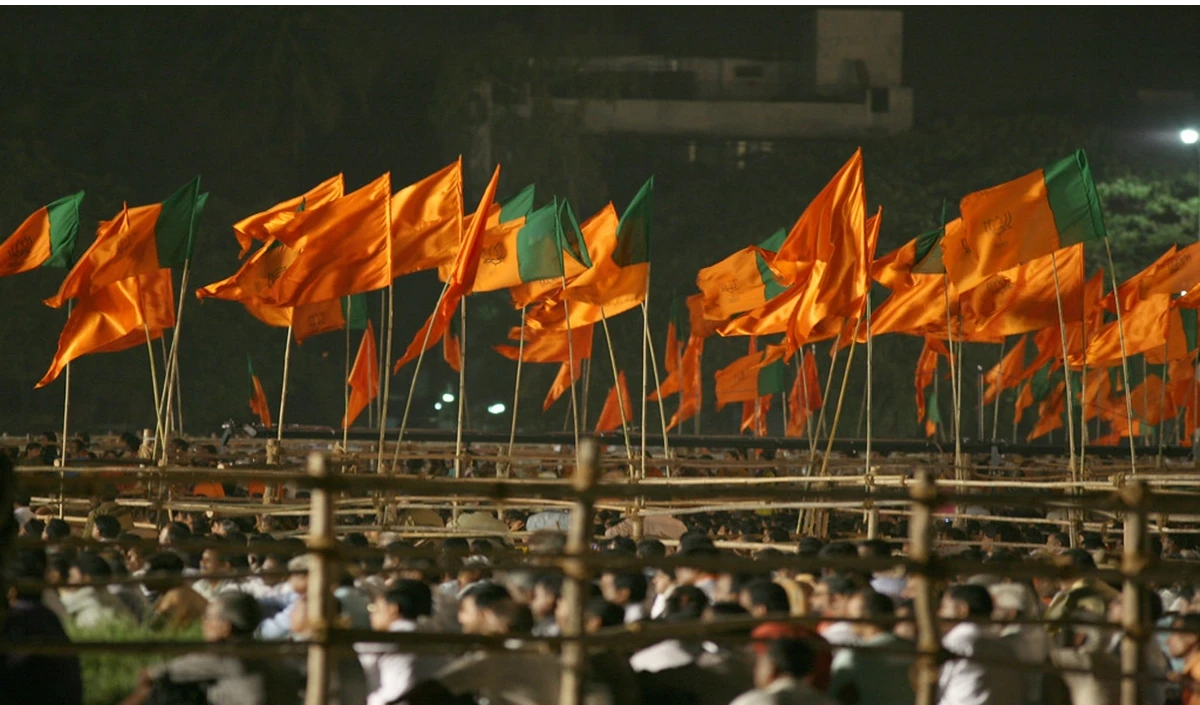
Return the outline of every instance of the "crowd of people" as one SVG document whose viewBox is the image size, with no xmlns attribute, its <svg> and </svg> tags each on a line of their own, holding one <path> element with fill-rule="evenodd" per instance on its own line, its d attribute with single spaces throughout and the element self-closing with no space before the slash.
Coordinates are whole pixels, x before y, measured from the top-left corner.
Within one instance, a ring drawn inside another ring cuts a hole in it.
<svg viewBox="0 0 1200 705">
<path fill-rule="evenodd" d="M 794 511 L 695 514 L 646 520 L 644 538 L 635 541 L 630 520 L 610 511 L 597 514 L 594 549 L 624 567 L 598 570 L 584 602 L 584 630 L 589 634 L 627 633 L 630 639 L 600 641 L 587 652 L 585 702 L 739 705 L 888 705 L 914 702 L 915 625 L 911 585 L 901 566 L 868 571 L 854 564 L 878 566 L 905 549 L 903 542 L 855 538 L 855 525 L 833 523 L 833 541 L 795 535 Z M 561 574 L 537 558 L 564 552 L 568 514 L 559 510 L 495 513 L 465 507 L 461 516 L 432 512 L 444 524 L 491 534 L 415 541 L 384 532 L 342 534 L 337 575 L 328 595 L 338 627 L 379 632 L 382 640 L 333 651 L 329 702 L 342 704 L 557 703 L 560 671 L 553 640 L 568 618 Z M 18 487 L 11 514 L 20 536 L 4 557 L 8 600 L 0 640 L 65 642 L 69 635 L 127 621 L 157 628 L 198 626 L 209 644 L 309 640 L 310 557 L 302 540 L 272 534 L 261 518 L 179 513 L 153 537 L 134 530 L 134 513 L 105 490 L 95 497 L 86 523 L 72 525 L 34 506 Z M 1080 573 L 1108 563 L 1114 546 L 1097 533 L 1071 537 L 981 517 L 962 526 L 943 525 L 940 552 L 973 569 L 939 583 L 943 655 L 936 698 L 943 705 L 1116 705 L 1119 701 L 1122 604 L 1116 586 L 1088 577 L 1021 581 L 1006 577 L 1006 565 L 1031 559 Z M 145 669 L 123 703 L 300 703 L 307 682 L 304 654 L 282 657 L 201 649 Z M 1144 644 L 1143 705 L 1200 704 L 1200 593 L 1183 580 L 1145 591 L 1143 622 L 1159 626 Z M 83 687 L 78 657 L 0 651 L 0 702 L 81 703 Z M 441 650 L 407 647 L 398 633 L 462 634 L 499 639 L 504 648 Z M 697 567 L 653 567 L 671 552 L 702 565 L 727 556 L 742 556 L 741 569 L 719 572 Z M 1162 560 L 1193 558 L 1188 542 L 1178 538 L 1151 547 Z M 681 627 L 673 638 L 632 639 L 657 623 Z M 812 568 L 813 560 L 786 567 L 790 555 L 829 560 L 836 567 Z M 718 548 L 724 538 L 763 545 L 755 551 Z M 902 538 L 907 527 L 884 520 L 881 535 Z M 1036 539 L 1038 550 L 1005 547 Z"/>
</svg>

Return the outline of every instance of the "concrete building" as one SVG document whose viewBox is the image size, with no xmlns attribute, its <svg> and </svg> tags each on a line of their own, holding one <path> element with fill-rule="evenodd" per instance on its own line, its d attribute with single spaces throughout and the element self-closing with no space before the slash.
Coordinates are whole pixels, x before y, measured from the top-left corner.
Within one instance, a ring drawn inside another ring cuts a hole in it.
<svg viewBox="0 0 1200 705">
<path fill-rule="evenodd" d="M 577 114 L 584 130 L 593 134 L 677 138 L 677 155 L 689 161 L 714 161 L 739 165 L 746 156 L 773 151 L 781 140 L 896 133 L 910 129 L 913 118 L 913 90 L 902 86 L 903 12 L 891 10 L 821 9 L 810 12 L 808 24 L 796 27 L 796 58 L 787 60 L 626 55 L 585 58 L 571 62 L 564 78 L 550 91 L 554 109 Z M 496 107 L 528 116 L 531 105 L 519 103 Z"/>
</svg>

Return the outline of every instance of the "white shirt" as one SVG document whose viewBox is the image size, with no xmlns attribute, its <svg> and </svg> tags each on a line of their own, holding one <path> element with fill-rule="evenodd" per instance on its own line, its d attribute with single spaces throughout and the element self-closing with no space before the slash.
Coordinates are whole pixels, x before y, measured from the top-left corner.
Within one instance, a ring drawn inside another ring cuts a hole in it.
<svg viewBox="0 0 1200 705">
<path fill-rule="evenodd" d="M 748 691 L 734 699 L 729 705 L 837 705 L 835 701 L 815 690 L 808 683 L 786 676 L 777 679 L 765 688 Z"/>
<path fill-rule="evenodd" d="M 565 532 L 569 530 L 569 513 L 565 511 L 544 511 L 532 515 L 525 521 L 525 529 L 529 532 L 543 530 L 555 530 Z"/>
<path fill-rule="evenodd" d="M 646 620 L 647 616 L 645 608 L 641 603 L 629 603 L 624 608 L 624 624 L 631 624 Z"/>
<path fill-rule="evenodd" d="M 986 666 L 968 659 L 972 656 L 996 660 L 1012 659 L 1013 655 L 999 639 L 988 634 L 978 625 L 969 623 L 960 623 L 943 637 L 943 646 L 949 651 L 963 658 L 948 661 L 942 666 L 939 677 L 939 694 L 938 705 L 1009 705 L 1023 701 L 1022 682 L 1017 673 L 991 665 Z"/>
<path fill-rule="evenodd" d="M 650 613 L 650 619 L 659 619 L 665 614 L 667 601 L 675 589 L 674 584 L 665 591 L 655 596 Z"/>
<path fill-rule="evenodd" d="M 367 697 L 366 705 L 386 705 L 419 683 L 433 676 L 443 663 L 443 659 L 436 656 L 399 652 L 396 644 L 364 643 L 355 646 L 371 694 Z M 402 619 L 390 624 L 388 631 L 392 633 L 418 631 L 417 623 Z"/>
<path fill-rule="evenodd" d="M 635 653 L 630 659 L 630 665 L 634 671 L 654 673 L 691 664 L 695 659 L 694 655 L 685 649 L 679 640 L 672 639 L 660 642 Z"/>
</svg>

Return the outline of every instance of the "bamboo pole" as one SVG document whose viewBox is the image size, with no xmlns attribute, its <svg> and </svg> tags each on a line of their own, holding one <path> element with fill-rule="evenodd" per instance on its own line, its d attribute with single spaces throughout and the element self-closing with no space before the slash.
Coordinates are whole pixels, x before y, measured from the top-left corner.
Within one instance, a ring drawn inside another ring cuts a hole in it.
<svg viewBox="0 0 1200 705">
<path fill-rule="evenodd" d="M 842 409 L 849 376 L 856 346 L 857 335 L 862 323 L 861 317 L 856 325 L 843 373 L 843 378 L 835 411 L 831 424 L 821 465 L 819 476 L 825 478 L 828 474 L 828 465 L 833 443 L 836 435 Z M 828 513 L 823 511 L 815 511 L 810 514 L 810 531 L 822 537 L 826 536 L 828 532 Z"/>
<path fill-rule="evenodd" d="M 579 448 L 580 438 L 579 406 L 576 394 L 574 362 L 575 358 L 575 352 L 573 346 L 573 334 L 571 326 L 569 302 L 564 294 L 563 300 L 564 312 L 566 323 L 568 359 L 568 374 L 570 382 L 571 402 L 571 417 L 573 424 L 575 447 Z M 522 313 L 522 337 L 524 324 L 524 307 Z M 565 273 L 562 278 L 564 291 L 566 287 Z M 586 405 L 586 381 L 585 383 L 585 407 Z M 585 410 L 584 424 L 586 425 L 586 408 Z M 515 426 L 515 407 L 514 409 L 514 428 Z M 591 353 L 589 349 L 589 359 Z"/>
<path fill-rule="evenodd" d="M 159 404 L 159 390 L 157 374 L 150 330 L 143 316 L 143 328 L 145 333 L 155 405 L 156 421 L 156 436 L 159 441 L 164 447 L 164 457 L 161 463 L 166 464 L 163 422 L 161 411 L 161 407 Z M 64 439 L 63 454 L 65 457 L 65 444 L 66 440 Z"/>
<path fill-rule="evenodd" d="M 955 352 L 950 300 L 949 295 L 950 284 L 948 274 L 945 273 L 943 290 L 946 314 L 948 363 L 950 367 L 954 413 L 953 429 L 955 445 L 954 464 L 956 481 L 963 480 L 961 437 L 961 393 L 960 380 L 956 371 L 961 367 L 961 347 L 957 356 Z"/>
<path fill-rule="evenodd" d="M 1121 678 L 1120 699 L 1121 705 L 1140 705 L 1142 701 L 1142 683 L 1138 676 L 1143 672 L 1144 658 L 1144 643 L 1151 634 L 1155 625 L 1143 623 L 1145 593 L 1145 588 L 1135 579 L 1147 563 L 1146 542 L 1147 509 L 1149 497 L 1149 491 L 1144 481 L 1125 487 L 1121 497 L 1130 510 L 1125 513 L 1122 570 L 1126 576 L 1122 592 L 1122 620 L 1123 636 L 1120 648 Z"/>
<path fill-rule="evenodd" d="M 873 342 L 871 322 L 872 309 L 870 291 L 868 290 L 865 301 L 866 343 L 867 364 L 866 381 L 866 412 L 865 465 L 866 486 L 868 490 L 873 486 L 874 474 L 871 452 L 872 428 L 871 414 L 872 408 L 873 374 Z M 877 506 L 872 501 L 867 511 L 867 531 L 868 539 L 877 539 L 879 511 Z"/>
<path fill-rule="evenodd" d="M 387 370 L 387 366 L 391 364 L 394 326 L 394 282 L 390 282 L 387 291 L 387 318 L 385 347 L 383 361 L 379 368 L 382 380 L 380 405 L 378 419 L 379 430 L 376 469 L 377 475 L 384 472 L 384 460 L 387 419 L 387 415 L 390 393 L 390 381 L 392 374 Z M 394 461 L 391 469 L 394 471 Z"/>
<path fill-rule="evenodd" d="M 810 451 L 810 465 L 815 462 L 816 442 L 821 436 L 825 426 L 826 404 L 830 394 L 833 379 L 838 357 L 840 352 L 840 341 L 843 334 L 840 330 L 834 342 L 832 350 L 830 366 L 824 390 L 822 394 L 822 399 L 821 412 L 815 425 L 813 445 Z M 815 345 L 812 352 L 815 356 Z"/>
<path fill-rule="evenodd" d="M 1066 326 L 1063 311 L 1060 285 L 1055 252 L 1051 251 L 1052 272 L 1055 288 L 1061 347 L 1063 358 L 1064 393 L 1067 422 L 1066 432 L 1068 443 L 1068 468 L 1070 475 L 1073 480 L 1077 478 L 1078 472 L 1076 461 L 1076 452 L 1074 422 L 1074 398 L 1070 375 L 1069 352 L 1066 337 Z M 1070 546 L 1076 549 L 1078 540 L 1077 532 L 1070 531 Z M 1072 523 L 1078 522 L 1081 518 L 1073 512 L 1069 512 Z M 1086 347 L 1086 338 L 1083 345 Z"/>
<path fill-rule="evenodd" d="M 999 366 L 1003 361 L 1005 356 L 1006 338 L 1002 338 L 1000 345 L 1000 360 L 997 367 L 997 390 L 996 397 L 994 401 L 993 418 L 993 425 L 991 437 L 992 444 L 997 441 L 998 425 L 1000 403 L 1000 399 L 1005 381 L 1003 377 L 1003 369 Z M 981 394 L 981 405 L 983 398 Z"/>
<path fill-rule="evenodd" d="M 432 321 L 427 321 L 425 334 L 410 383 L 410 388 L 405 403 L 405 409 L 401 420 L 396 443 L 391 463 L 391 469 L 394 473 L 403 436 L 406 429 L 418 375 L 427 349 L 432 331 Z M 434 308 L 435 314 L 438 309 L 448 290 L 449 282 L 447 281 L 440 293 Z M 389 354 L 389 364 L 391 359 Z"/>
<path fill-rule="evenodd" d="M 307 611 L 311 631 L 307 655 L 307 680 L 305 694 L 305 705 L 327 705 L 331 665 L 330 651 L 331 603 L 335 567 L 330 558 L 330 552 L 337 548 L 333 527 L 332 501 L 331 492 L 318 484 L 312 491 L 308 547 L 310 551 L 307 596 Z M 307 475 L 318 480 L 328 479 L 329 475 L 323 454 L 311 453 L 308 459 Z"/>
<path fill-rule="evenodd" d="M 64 397 L 62 432 L 60 439 L 59 466 L 58 518 L 62 519 L 65 515 L 65 469 L 68 463 L 66 448 L 68 433 L 71 369 L 71 364 L 69 361 L 65 366 Z M 73 300 L 67 300 L 67 319 L 69 320 L 73 306 Z"/>
<path fill-rule="evenodd" d="M 633 458 L 627 422 L 629 418 L 620 389 L 618 368 L 615 359 L 615 355 L 603 306 L 600 306 L 601 318 L 610 360 L 614 382 L 617 391 L 616 396 L 622 421 L 622 428 L 627 456 L 631 462 Z M 630 471 L 632 474 L 633 468 L 631 463 Z"/>
<path fill-rule="evenodd" d="M 276 439 L 280 446 L 280 452 L 282 452 L 282 438 L 284 426 L 284 416 L 286 404 L 286 399 L 290 367 L 290 354 L 293 331 L 293 327 L 289 325 L 286 336 L 280 402 L 277 423 L 277 435 Z"/>
<path fill-rule="evenodd" d="M 348 414 L 350 395 L 350 384 L 349 380 L 351 367 L 351 324 L 353 301 L 353 296 L 346 298 L 345 333 L 345 358 L 343 384 L 344 398 L 343 432 L 342 441 L 342 454 L 348 453 L 348 433 L 349 423 Z"/>
<path fill-rule="evenodd" d="M 596 481 L 599 449 L 595 439 L 589 438 L 578 450 L 578 463 L 572 484 L 579 495 L 571 514 L 566 549 L 568 555 L 576 558 L 565 559 L 562 565 L 565 579 L 562 589 L 562 598 L 566 607 L 566 618 L 562 627 L 562 636 L 571 640 L 563 643 L 561 657 L 560 704 L 565 705 L 580 705 L 583 701 L 583 688 L 587 664 L 584 625 L 584 616 L 590 579 L 587 562 L 577 557 L 584 557 L 590 552 L 593 524 L 593 501 L 591 493 Z"/>
<path fill-rule="evenodd" d="M 805 417 L 805 431 L 809 441 L 810 449 L 810 454 L 815 444 L 815 439 L 813 436 L 813 425 L 810 411 L 808 405 L 810 399 L 806 376 L 804 372 L 803 358 L 805 354 L 801 345 L 796 365 L 798 374 L 800 379 L 801 389 L 804 398 L 802 406 Z M 815 355 L 815 345 L 810 350 L 809 354 Z"/>
<path fill-rule="evenodd" d="M 517 366 L 515 379 L 511 426 L 508 447 L 507 459 L 502 468 L 502 477 L 508 477 L 510 474 L 517 426 L 520 384 L 523 361 L 523 352 L 525 339 L 526 307 L 522 306 Z M 570 346 L 570 333 L 568 333 L 568 346 Z M 571 355 L 569 349 L 568 351 L 569 358 Z M 573 372 L 573 366 L 569 369 Z"/>
<path fill-rule="evenodd" d="M 173 394 L 177 372 L 178 348 L 184 305 L 190 272 L 190 256 L 185 262 L 182 272 L 178 305 L 172 335 L 171 352 L 165 370 L 164 379 L 163 400 L 160 407 L 163 411 L 164 419 L 164 433 L 168 432 L 167 421 L 172 417 L 173 401 Z M 163 455 L 165 459 L 167 451 L 167 441 L 165 434 L 162 438 Z"/>
<path fill-rule="evenodd" d="M 581 417 L 580 426 L 583 430 L 588 428 L 589 414 L 590 390 L 590 383 L 592 368 L 592 355 L 594 352 L 594 338 L 588 356 L 580 364 L 584 368 L 583 373 L 582 405 L 578 408 L 577 412 Z"/>
<path fill-rule="evenodd" d="M 642 338 L 642 356 L 640 410 L 640 426 L 641 458 L 638 476 L 644 478 L 646 474 L 647 440 L 646 435 L 647 419 L 646 415 L 648 390 L 648 349 L 650 345 L 647 305 L 649 297 L 649 273 L 648 271 L 646 289 L 641 307 L 643 315 Z"/>
<path fill-rule="evenodd" d="M 910 552 L 909 583 L 912 587 L 914 596 L 914 613 L 917 636 L 917 656 L 914 687 L 917 705 L 934 705 L 939 675 L 938 656 L 941 646 L 936 618 L 936 609 L 934 593 L 934 577 L 931 572 L 933 557 L 932 507 L 937 495 L 936 485 L 927 472 L 922 472 L 918 482 L 910 487 L 910 493 L 913 503 L 913 515 L 909 518 L 910 538 Z"/>
<path fill-rule="evenodd" d="M 1110 278 L 1112 283 L 1121 352 L 1124 383 L 1124 394 L 1126 403 L 1127 419 L 1129 432 L 1130 462 L 1131 474 L 1135 476 L 1137 472 L 1136 457 L 1136 451 L 1133 436 L 1133 423 L 1132 404 L 1130 396 L 1130 380 L 1128 362 L 1121 310 L 1121 303 L 1119 295 L 1119 287 L 1116 278 L 1109 239 L 1104 237 L 1105 248 L 1110 270 Z"/>
<path fill-rule="evenodd" d="M 462 437 L 464 421 L 464 413 L 466 406 L 466 393 L 465 378 L 466 366 L 465 362 L 466 354 L 466 320 L 467 312 L 465 296 L 460 301 L 460 336 L 459 349 L 460 353 L 459 360 L 459 388 L 457 412 L 457 425 L 455 447 L 454 477 L 458 478 L 462 476 L 461 462 L 462 458 Z"/>
<path fill-rule="evenodd" d="M 642 304 L 645 332 L 644 334 L 649 342 L 648 347 L 651 368 L 656 390 L 661 388 L 661 382 L 656 357 L 650 337 L 648 318 L 648 308 L 649 284 L 647 284 L 647 298 Z M 664 402 L 661 394 L 658 399 L 659 412 L 663 438 L 664 458 L 671 458 Z M 670 478 L 670 463 L 667 464 L 666 476 Z M 643 428 L 645 428 L 645 410 L 643 406 Z M 682 373 L 681 366 L 676 368 Z M 646 395 L 642 394 L 644 400 Z"/>
</svg>

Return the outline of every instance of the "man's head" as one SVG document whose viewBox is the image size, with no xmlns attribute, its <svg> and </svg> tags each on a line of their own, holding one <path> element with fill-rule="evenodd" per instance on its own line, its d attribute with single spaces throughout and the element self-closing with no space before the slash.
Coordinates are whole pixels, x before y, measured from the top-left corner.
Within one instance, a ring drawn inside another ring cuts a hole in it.
<svg viewBox="0 0 1200 705">
<path fill-rule="evenodd" d="M 584 623 L 584 629 L 587 634 L 593 634 L 602 628 L 621 626 L 624 622 L 624 610 L 619 606 L 602 598 L 593 598 L 585 604 Z M 559 623 L 560 630 L 564 624 Z"/>
<path fill-rule="evenodd" d="M 689 566 L 678 566 L 675 570 L 675 581 L 680 585 L 692 585 L 710 576 L 710 572 Z M 680 551 L 678 555 L 682 559 L 697 559 L 706 560 L 719 557 L 719 550 L 710 545 L 698 544 Z"/>
<path fill-rule="evenodd" d="M 91 539 L 98 541 L 112 541 L 117 539 L 121 532 L 121 528 L 119 520 L 115 517 L 110 515 L 99 515 L 94 517 L 93 522 L 93 529 Z"/>
<path fill-rule="evenodd" d="M 600 588 L 605 600 L 623 607 L 645 601 L 647 594 L 647 580 L 644 573 L 638 572 L 610 571 L 603 573 L 600 582 Z"/>
<path fill-rule="evenodd" d="M 765 648 L 757 648 L 753 674 L 755 686 L 759 688 L 765 688 L 781 678 L 790 678 L 800 681 L 806 678 L 813 670 L 816 658 L 815 652 L 805 640 L 798 638 L 777 638 L 765 642 Z"/>
<path fill-rule="evenodd" d="M 837 573 L 824 576 L 815 586 L 812 601 L 813 611 L 825 618 L 845 618 L 849 600 L 858 590 L 858 585 L 849 577 Z"/>
<path fill-rule="evenodd" d="M 201 553 L 200 566 L 200 570 L 202 574 L 221 575 L 225 575 L 230 573 L 232 569 L 231 558 L 226 552 L 216 548 L 211 547 L 206 549 Z"/>
<path fill-rule="evenodd" d="M 951 585 L 943 595 L 938 615 L 943 620 L 964 620 L 969 618 L 984 619 L 991 619 L 994 607 L 994 603 L 986 587 L 972 584 Z"/>
<path fill-rule="evenodd" d="M 40 602 L 43 588 L 39 585 L 45 578 L 47 566 L 47 558 L 44 550 L 40 548 L 13 549 L 4 565 L 5 584 L 9 586 L 6 598 L 10 601 L 21 600 Z"/>
<path fill-rule="evenodd" d="M 700 589 L 694 586 L 686 585 L 676 587 L 666 602 L 665 617 L 668 621 L 689 621 L 699 619 L 709 604 L 708 596 Z"/>
<path fill-rule="evenodd" d="M 741 589 L 739 597 L 739 604 L 755 618 L 760 619 L 770 616 L 787 617 L 790 613 L 790 605 L 786 590 L 780 585 L 766 578 L 760 578 L 750 582 Z"/>
<path fill-rule="evenodd" d="M 63 519 L 53 518 L 46 523 L 46 527 L 43 533 L 43 539 L 47 541 L 58 541 L 70 537 L 71 533 L 70 526 Z"/>
<path fill-rule="evenodd" d="M 1046 543 L 1047 548 L 1055 550 L 1062 549 L 1068 545 L 1068 539 L 1064 533 L 1058 531 L 1054 531 L 1047 534 Z"/>
<path fill-rule="evenodd" d="M 185 543 L 191 539 L 191 532 L 186 525 L 180 522 L 172 522 L 164 526 L 159 536 L 159 542 L 160 546 L 166 547 Z"/>
<path fill-rule="evenodd" d="M 97 581 L 102 581 L 110 577 L 112 573 L 111 566 L 99 555 L 92 552 L 85 551 L 78 554 L 71 563 L 68 574 L 68 584 L 74 587 L 90 584 Z"/>
<path fill-rule="evenodd" d="M 660 540 L 651 538 L 638 541 L 636 551 L 639 558 L 644 559 L 660 559 L 665 557 L 666 553 L 666 547 Z"/>
<path fill-rule="evenodd" d="M 1173 628 L 1181 631 L 1174 631 L 1167 637 L 1167 649 L 1171 657 L 1177 659 L 1186 659 L 1195 653 L 1200 645 L 1200 614 L 1194 613 L 1188 613 L 1175 618 L 1172 624 Z"/>
<path fill-rule="evenodd" d="M 866 588 L 855 593 L 848 602 L 846 618 L 857 620 L 871 620 L 870 622 L 856 621 L 852 625 L 853 632 L 861 639 L 868 639 L 892 630 L 895 613 L 895 605 L 891 598 L 872 589 Z"/>
<path fill-rule="evenodd" d="M 886 558 L 892 555 L 892 546 L 885 541 L 878 539 L 870 539 L 860 542 L 857 546 L 857 552 L 860 557 L 873 557 Z"/>
<path fill-rule="evenodd" d="M 486 582 L 472 586 L 464 593 L 459 603 L 458 616 L 463 633 L 482 635 L 501 635 L 509 633 L 516 619 L 517 606 L 506 589 L 502 586 L 494 583 Z"/>
<path fill-rule="evenodd" d="M 402 620 L 414 622 L 420 617 L 432 615 L 432 594 L 428 585 L 422 581 L 400 579 L 385 593 L 377 597 L 371 605 L 370 620 L 372 628 L 378 631 L 387 631 L 392 623 Z"/>
<path fill-rule="evenodd" d="M 262 618 L 261 609 L 256 599 L 249 594 L 231 591 L 219 594 L 209 601 L 203 620 L 202 630 L 205 641 L 211 643 L 251 638 Z"/>
<path fill-rule="evenodd" d="M 528 605 L 533 615 L 534 619 L 539 621 L 553 616 L 562 592 L 563 578 L 558 574 L 541 574 L 535 580 L 532 598 Z"/>
<path fill-rule="evenodd" d="M 288 579 L 289 584 L 294 592 L 303 597 L 307 595 L 308 583 L 308 572 L 310 565 L 310 557 L 307 555 L 299 555 L 290 559 L 287 564 L 287 568 L 291 573 Z"/>
</svg>

